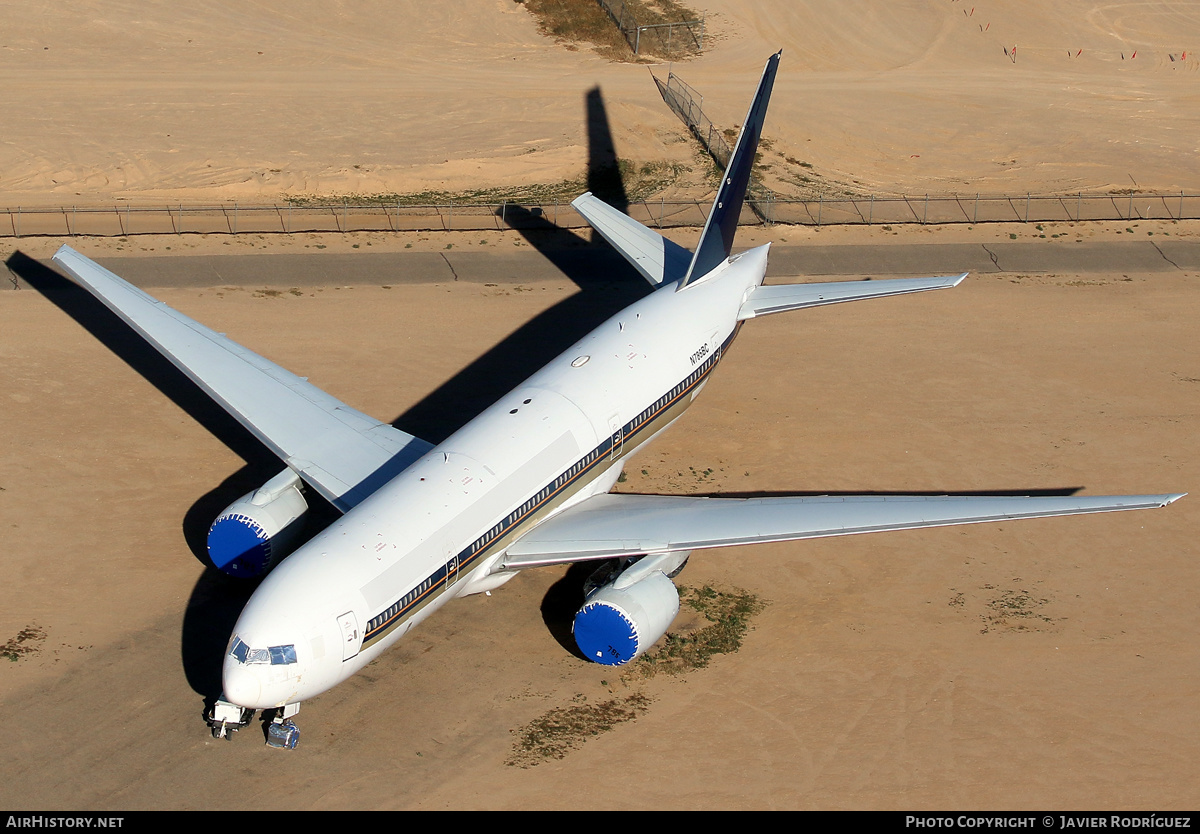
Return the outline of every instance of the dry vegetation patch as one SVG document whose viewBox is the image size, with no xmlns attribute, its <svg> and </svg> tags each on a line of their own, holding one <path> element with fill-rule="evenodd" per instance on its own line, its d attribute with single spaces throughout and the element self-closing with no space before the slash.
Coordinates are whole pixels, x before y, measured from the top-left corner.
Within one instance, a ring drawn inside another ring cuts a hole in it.
<svg viewBox="0 0 1200 834">
<path fill-rule="evenodd" d="M 765 603 L 752 593 L 741 589 L 718 590 L 706 585 L 702 588 L 680 587 L 681 604 L 688 606 L 708 620 L 708 625 L 692 631 L 670 632 L 659 647 L 643 655 L 622 677 L 626 682 L 649 678 L 661 673 L 676 675 L 706 667 L 713 655 L 737 652 L 750 626 L 750 619 L 764 608 Z"/>
<path fill-rule="evenodd" d="M 532 767 L 548 759 L 563 759 L 569 751 L 579 747 L 588 739 L 613 729 L 616 725 L 632 720 L 648 710 L 651 699 L 638 691 L 627 696 L 614 698 L 593 704 L 583 703 L 552 709 L 520 730 L 515 732 L 518 738 L 506 764 L 526 768 Z"/>
<path fill-rule="evenodd" d="M 642 656 L 620 678 L 625 685 L 640 683 L 662 672 L 672 675 L 706 667 L 713 654 L 737 652 L 750 625 L 750 618 L 766 604 L 749 592 L 738 589 L 718 590 L 708 586 L 693 588 L 680 586 L 681 603 L 698 612 L 709 625 L 670 633 L 658 648 Z M 506 765 L 528 768 L 550 759 L 561 759 L 590 739 L 638 717 L 648 711 L 652 698 L 636 690 L 629 694 L 591 703 L 584 694 L 576 694 L 573 705 L 553 708 L 514 733 L 517 737 Z"/>
<path fill-rule="evenodd" d="M 670 57 L 677 60 L 699 54 L 702 44 L 698 37 L 693 37 L 684 29 L 667 34 L 667 30 L 643 30 L 636 55 L 625 35 L 615 21 L 596 0 L 513 0 L 528 9 L 535 17 L 542 33 L 557 40 L 569 49 L 577 49 L 579 44 L 588 44 L 600 55 L 610 60 L 632 62 Z M 672 0 L 620 0 L 611 4 L 623 20 L 623 25 L 658 26 L 666 24 L 700 20 L 701 15 Z"/>
<path fill-rule="evenodd" d="M 20 630 L 16 636 L 10 639 L 0 647 L 0 656 L 15 662 L 24 657 L 36 654 L 40 649 L 40 643 L 46 639 L 47 635 L 46 631 L 35 624 L 31 624 Z"/>
</svg>

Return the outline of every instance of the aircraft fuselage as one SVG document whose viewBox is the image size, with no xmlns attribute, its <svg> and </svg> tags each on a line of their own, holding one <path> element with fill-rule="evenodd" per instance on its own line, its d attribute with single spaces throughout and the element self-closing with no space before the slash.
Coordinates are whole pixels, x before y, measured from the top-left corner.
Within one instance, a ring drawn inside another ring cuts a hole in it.
<svg viewBox="0 0 1200 834">
<path fill-rule="evenodd" d="M 256 590 L 237 622 L 223 666 L 224 695 L 230 702 L 252 709 L 273 708 L 312 697 L 341 682 L 375 658 L 452 597 L 489 590 L 513 576 L 501 566 L 505 548 L 538 523 L 585 498 L 610 490 L 620 474 L 621 459 L 666 427 L 689 406 L 737 331 L 739 308 L 766 274 L 767 245 L 745 252 L 682 292 L 664 285 L 605 322 L 287 558 Z"/>
</svg>

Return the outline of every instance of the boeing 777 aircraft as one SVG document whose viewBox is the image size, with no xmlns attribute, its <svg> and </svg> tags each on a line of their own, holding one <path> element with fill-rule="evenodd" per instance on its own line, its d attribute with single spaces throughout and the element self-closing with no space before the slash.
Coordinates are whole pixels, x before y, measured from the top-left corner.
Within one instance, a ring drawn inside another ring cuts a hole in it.
<svg viewBox="0 0 1200 834">
<path fill-rule="evenodd" d="M 733 499 L 610 494 L 626 457 L 676 420 L 696 397 L 745 321 L 773 313 L 957 286 L 965 276 L 763 286 L 769 245 L 730 254 L 780 56 L 769 59 L 694 254 L 586 193 L 572 204 L 656 289 L 601 325 L 437 447 L 353 409 L 300 378 L 181 314 L 64 245 L 53 260 L 152 344 L 279 456 L 287 468 L 222 512 L 209 529 L 208 548 L 214 566 L 236 576 L 255 576 L 270 570 L 237 619 L 223 662 L 223 694 L 207 718 L 215 738 L 249 724 L 255 710 L 269 710 L 268 744 L 294 747 L 299 733 L 292 719 L 302 702 L 329 689 L 360 670 L 452 598 L 492 590 L 526 568 L 601 560 L 611 571 L 597 577 L 574 621 L 574 636 L 584 656 L 603 664 L 627 664 L 665 634 L 680 608 L 673 580 L 693 550 L 902 529 L 1165 506 L 1181 495 L 1074 497 L 848 496 Z M 309 488 L 329 500 L 344 515 L 289 555 L 288 549 L 307 507 L 303 493 Z"/>
</svg>

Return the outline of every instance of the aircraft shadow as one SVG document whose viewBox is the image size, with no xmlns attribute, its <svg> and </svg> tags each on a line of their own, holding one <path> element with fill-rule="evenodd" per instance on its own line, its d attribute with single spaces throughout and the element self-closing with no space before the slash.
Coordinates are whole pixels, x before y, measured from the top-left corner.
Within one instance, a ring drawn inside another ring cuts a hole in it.
<svg viewBox="0 0 1200 834">
<path fill-rule="evenodd" d="M 504 222 L 520 233 L 526 241 L 578 287 L 579 291 L 533 318 L 392 422 L 398 428 L 434 443 L 440 443 L 543 366 L 548 361 L 622 309 L 650 292 L 650 286 L 598 236 L 587 238 L 551 223 L 540 209 L 508 204 L 503 210 Z M 589 154 L 587 188 L 623 212 L 628 205 L 602 94 L 598 86 L 585 93 L 585 109 Z"/>
</svg>

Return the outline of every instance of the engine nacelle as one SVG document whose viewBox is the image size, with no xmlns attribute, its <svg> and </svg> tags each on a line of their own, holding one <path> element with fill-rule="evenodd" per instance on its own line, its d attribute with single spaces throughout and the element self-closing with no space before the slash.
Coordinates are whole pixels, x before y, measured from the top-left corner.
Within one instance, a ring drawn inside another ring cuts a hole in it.
<svg viewBox="0 0 1200 834">
<path fill-rule="evenodd" d="M 240 498 L 224 510 L 211 525 L 207 538 L 208 553 L 213 565 L 224 573 L 241 578 L 263 575 L 290 551 L 290 545 L 299 531 L 308 506 L 302 495 L 302 482 L 292 470 L 286 469 L 255 491 Z"/>
<path fill-rule="evenodd" d="M 623 665 L 630 662 L 660 639 L 666 632 L 678 613 L 680 605 L 678 591 L 668 575 L 678 571 L 688 553 L 645 558 L 626 569 L 612 581 L 592 591 L 574 618 L 573 631 L 577 646 L 589 660 L 606 665 Z"/>
</svg>

